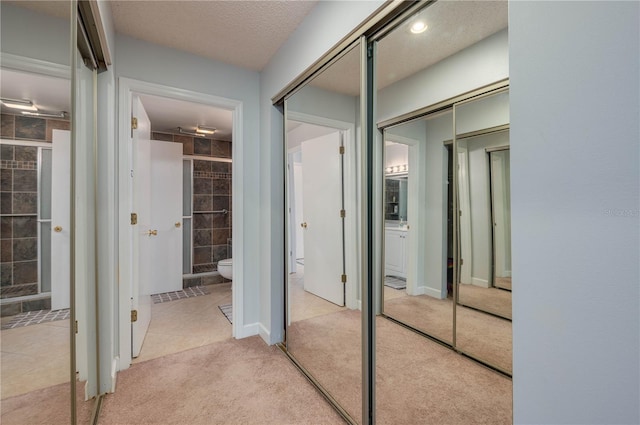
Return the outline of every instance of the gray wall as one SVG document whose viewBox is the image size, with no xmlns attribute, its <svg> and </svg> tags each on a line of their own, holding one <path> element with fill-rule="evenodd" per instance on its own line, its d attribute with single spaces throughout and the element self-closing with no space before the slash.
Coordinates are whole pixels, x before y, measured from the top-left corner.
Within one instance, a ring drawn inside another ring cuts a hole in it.
<svg viewBox="0 0 640 425">
<path fill-rule="evenodd" d="M 578 423 L 585 424 L 640 423 L 640 373 L 639 214 L 639 92 L 639 30 L 640 2 L 534 2 L 514 1 L 509 4 L 510 38 L 511 100 L 512 229 L 514 377 L 514 422 L 544 424 Z"/>
</svg>

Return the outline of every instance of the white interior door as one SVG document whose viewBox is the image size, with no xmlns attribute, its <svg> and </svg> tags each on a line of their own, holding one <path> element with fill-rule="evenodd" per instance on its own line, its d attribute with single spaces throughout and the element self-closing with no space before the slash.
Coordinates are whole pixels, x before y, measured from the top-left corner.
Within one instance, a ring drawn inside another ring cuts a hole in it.
<svg viewBox="0 0 640 425">
<path fill-rule="evenodd" d="M 52 137 L 52 186 L 51 209 L 51 293 L 51 310 L 70 308 L 70 182 L 70 132 L 66 130 L 53 130 Z"/>
<path fill-rule="evenodd" d="M 157 233 L 149 237 L 151 244 L 151 294 L 182 290 L 182 231 L 181 227 L 182 219 L 183 166 L 182 161 L 183 149 L 182 144 L 170 142 L 152 141 L 150 150 L 151 156 L 150 170 L 151 178 L 151 229 Z"/>
<path fill-rule="evenodd" d="M 340 131 L 302 142 L 303 203 L 304 213 L 303 227 L 304 231 L 304 253 L 305 257 L 304 284 L 305 290 L 341 306 L 344 306 L 344 285 L 341 280 L 343 269 L 343 228 L 340 213 L 342 206 L 342 171 L 340 149 Z"/>
<path fill-rule="evenodd" d="M 132 357 L 137 357 L 140 353 L 141 348 L 151 320 L 151 241 L 152 236 L 151 231 L 151 156 L 150 121 L 138 96 L 133 96 L 132 103 L 132 112 L 137 121 L 137 129 L 133 130 L 132 151 L 132 196 L 131 203 L 134 211 L 137 215 L 137 222 L 132 233 L 132 272 L 133 276 L 131 288 L 131 309 L 137 312 L 137 320 L 131 322 L 132 346 Z"/>
</svg>

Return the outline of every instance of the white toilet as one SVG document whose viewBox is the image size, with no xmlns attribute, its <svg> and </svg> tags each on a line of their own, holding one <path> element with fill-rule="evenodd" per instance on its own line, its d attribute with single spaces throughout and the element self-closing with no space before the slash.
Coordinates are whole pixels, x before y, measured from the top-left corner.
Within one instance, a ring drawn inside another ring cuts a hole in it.
<svg viewBox="0 0 640 425">
<path fill-rule="evenodd" d="M 232 259 L 230 258 L 228 259 L 224 259 L 219 261 L 218 264 L 218 271 L 220 275 L 227 279 L 232 280 Z"/>
</svg>

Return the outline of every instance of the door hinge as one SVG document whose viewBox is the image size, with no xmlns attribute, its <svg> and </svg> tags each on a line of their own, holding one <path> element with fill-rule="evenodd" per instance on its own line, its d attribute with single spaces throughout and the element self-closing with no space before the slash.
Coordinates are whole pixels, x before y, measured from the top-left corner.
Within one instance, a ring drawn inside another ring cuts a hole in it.
<svg viewBox="0 0 640 425">
<path fill-rule="evenodd" d="M 136 322 L 138 318 L 138 314 L 137 310 L 131 310 L 131 321 L 132 323 Z"/>
<path fill-rule="evenodd" d="M 343 208 L 341 211 L 340 209 L 340 216 L 341 218 L 345 218 L 346 214 L 346 212 Z"/>
<path fill-rule="evenodd" d="M 342 156 L 345 152 L 345 148 L 344 146 L 340 146 L 339 148 L 339 152 Z"/>
<path fill-rule="evenodd" d="M 132 117 L 131 122 L 131 126 L 132 130 L 136 130 L 138 127 L 138 121 L 137 117 Z"/>
<path fill-rule="evenodd" d="M 74 330 L 75 334 L 78 334 L 78 321 L 76 320 L 74 324 Z"/>
<path fill-rule="evenodd" d="M 131 225 L 136 225 L 137 223 L 137 213 L 131 213 Z"/>
<path fill-rule="evenodd" d="M 462 266 L 464 262 L 464 261 L 461 257 L 460 261 L 460 265 Z"/>
<path fill-rule="evenodd" d="M 462 216 L 462 210 L 459 211 L 459 216 Z"/>
<path fill-rule="evenodd" d="M 346 274 L 342 274 L 341 277 L 341 281 L 342 283 L 346 283 L 347 281 L 347 276 Z"/>
</svg>

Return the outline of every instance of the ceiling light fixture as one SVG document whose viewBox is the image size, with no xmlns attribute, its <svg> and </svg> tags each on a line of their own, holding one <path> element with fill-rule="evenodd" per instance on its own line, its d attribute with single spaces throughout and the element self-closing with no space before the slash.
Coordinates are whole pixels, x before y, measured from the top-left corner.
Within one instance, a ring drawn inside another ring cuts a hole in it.
<svg viewBox="0 0 640 425">
<path fill-rule="evenodd" d="M 412 24 L 411 29 L 410 29 L 413 34 L 419 34 L 427 30 L 428 26 L 425 22 L 421 21 L 416 21 L 416 22 Z"/>
<path fill-rule="evenodd" d="M 182 128 L 183 127 L 178 127 L 178 132 L 181 134 L 193 136 L 198 137 L 205 137 L 205 134 L 199 133 L 193 131 L 189 131 Z"/>
<path fill-rule="evenodd" d="M 65 111 L 53 112 L 55 111 L 40 111 L 36 112 L 28 111 L 21 111 L 22 115 L 32 116 L 44 118 L 66 118 L 67 116 L 67 112 Z"/>
<path fill-rule="evenodd" d="M 204 134 L 209 135 L 213 135 L 218 130 L 216 129 L 217 128 L 198 125 L 196 128 L 196 133 Z"/>
<path fill-rule="evenodd" d="M 17 109 L 25 111 L 34 111 L 32 112 L 38 111 L 37 107 L 33 105 L 32 101 L 19 99 L 0 98 L 0 103 L 8 108 Z"/>
</svg>

